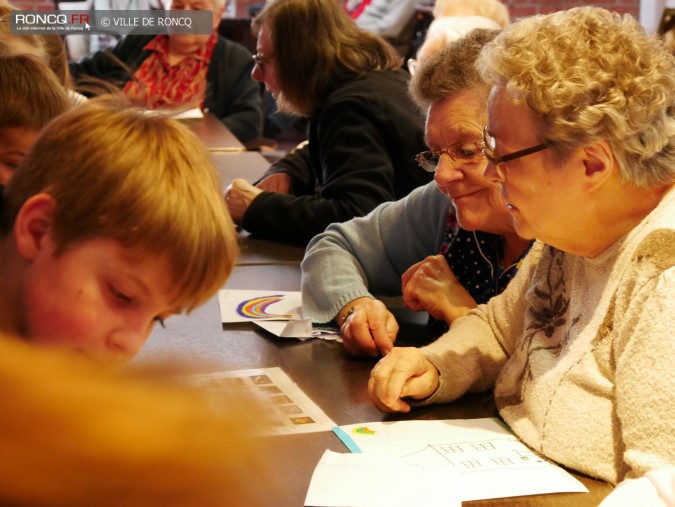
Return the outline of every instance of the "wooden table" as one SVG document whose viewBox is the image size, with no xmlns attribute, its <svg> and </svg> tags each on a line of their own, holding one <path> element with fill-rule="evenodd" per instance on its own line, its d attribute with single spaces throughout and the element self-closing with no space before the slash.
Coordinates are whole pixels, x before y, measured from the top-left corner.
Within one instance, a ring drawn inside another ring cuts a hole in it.
<svg viewBox="0 0 675 507">
<path fill-rule="evenodd" d="M 252 324 L 222 325 L 217 301 L 215 296 L 189 316 L 179 316 L 168 319 L 165 330 L 157 327 L 133 364 L 181 360 L 194 373 L 280 366 L 328 416 L 340 425 L 362 422 L 410 419 L 445 419 L 491 417 L 498 415 L 490 395 L 468 395 L 453 403 L 416 408 L 411 414 L 383 414 L 374 407 L 367 394 L 367 381 L 375 360 L 349 357 L 340 343 L 317 340 L 302 341 L 277 338 Z M 241 254 L 236 267 L 225 288 L 276 290 L 300 290 L 300 265 L 305 248 L 256 239 L 241 232 Z M 306 434 L 271 438 L 278 465 L 279 478 L 285 486 L 281 497 L 270 498 L 269 506 L 288 507 L 302 507 L 313 471 L 325 449 L 347 453 L 346 448 L 332 432 Z M 269 164 L 259 153 L 242 151 L 226 152 L 216 150 L 227 148 L 243 149 L 243 145 L 212 115 L 206 115 L 203 120 L 183 120 L 210 148 L 224 188 L 235 178 L 243 178 L 253 182 L 263 174 Z M 608 484 L 576 475 L 590 490 L 590 494 L 554 494 L 500 499 L 463 503 L 472 506 L 595 506 L 613 489 Z M 416 345 L 414 337 L 424 335 L 423 322 L 419 315 L 400 308 L 394 311 L 401 324 L 398 345 Z"/>
<path fill-rule="evenodd" d="M 247 151 L 245 147 L 224 124 L 211 114 L 206 113 L 203 118 L 179 120 L 184 124 L 201 140 L 210 153 L 215 166 L 218 172 L 224 189 L 230 184 L 233 179 L 240 178 L 253 182 L 260 178 L 271 164 L 258 151 Z"/>
<path fill-rule="evenodd" d="M 179 121 L 190 128 L 200 139 L 209 150 L 230 149 L 236 149 L 245 150 L 244 146 L 234 135 L 217 117 L 207 111 L 202 118 L 179 119 Z"/>
<path fill-rule="evenodd" d="M 229 152 L 219 152 L 211 151 L 212 159 L 220 177 L 223 187 L 223 191 L 235 178 L 242 178 L 250 182 L 258 180 L 265 172 L 269 168 L 270 164 L 259 152 L 251 151 Z"/>
<path fill-rule="evenodd" d="M 217 118 L 210 114 L 205 114 L 204 118 L 181 120 L 202 140 L 209 150 L 213 161 L 220 178 L 223 191 L 235 178 L 241 178 L 253 183 L 261 178 L 270 165 L 269 161 L 256 151 L 246 151 L 243 145 L 236 138 Z M 288 264 L 299 265 L 304 253 L 304 247 L 255 239 L 245 232 L 241 232 L 241 253 L 238 263 L 250 265 L 273 264 Z"/>
<path fill-rule="evenodd" d="M 184 124 L 201 140 L 210 153 L 221 180 L 223 191 L 235 178 L 243 178 L 250 182 L 258 180 L 271 165 L 258 151 L 247 151 L 244 145 L 212 114 L 206 113 L 203 118 L 193 119 L 185 119 L 179 120 Z"/>
<path fill-rule="evenodd" d="M 243 230 L 240 234 L 240 255 L 236 265 L 241 266 L 283 265 L 299 266 L 304 256 L 305 246 L 294 245 L 254 238 L 248 233 Z M 289 290 L 298 290 L 297 287 Z"/>
<path fill-rule="evenodd" d="M 280 366 L 325 413 L 339 425 L 373 421 L 386 421 L 406 419 L 443 419 L 491 417 L 497 415 L 491 395 L 468 395 L 453 403 L 416 408 L 411 414 L 403 415 L 384 414 L 378 411 L 368 398 L 366 385 L 374 360 L 349 357 L 339 343 L 316 340 L 301 341 L 277 338 L 250 324 L 220 324 L 218 300 L 214 297 L 188 317 L 171 317 L 166 324 L 166 329 L 157 328 L 134 362 L 138 364 L 177 358 L 189 361 L 189 369 L 195 373 Z M 284 507 L 302 507 L 313 470 L 325 449 L 341 452 L 348 451 L 332 431 L 299 435 L 273 437 L 271 445 L 279 462 L 277 469 L 279 478 L 285 486 L 281 496 L 270 499 L 269 505 Z M 299 261 L 286 259 L 294 252 L 288 250 L 275 259 L 276 245 L 258 241 L 251 248 L 267 252 L 266 262 L 262 265 L 240 264 L 235 269 L 225 288 L 250 289 L 298 290 L 300 281 Z M 472 506 L 595 506 L 613 489 L 608 484 L 576 475 L 591 491 L 587 494 L 556 494 L 497 499 L 463 503 Z M 412 337 L 421 336 L 421 319 L 395 312 L 402 322 L 399 343 L 410 344 Z"/>
</svg>

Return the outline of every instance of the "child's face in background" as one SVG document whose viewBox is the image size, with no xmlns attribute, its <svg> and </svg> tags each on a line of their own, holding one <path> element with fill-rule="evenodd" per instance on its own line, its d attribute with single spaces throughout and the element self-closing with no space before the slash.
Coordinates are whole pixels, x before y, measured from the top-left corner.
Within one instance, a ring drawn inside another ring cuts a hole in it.
<svg viewBox="0 0 675 507">
<path fill-rule="evenodd" d="M 116 362 L 124 361 L 135 355 L 144 343 L 157 322 L 175 313 L 171 296 L 173 287 L 168 263 L 161 259 L 145 256 L 133 256 L 117 241 L 105 238 L 91 239 L 70 246 L 59 255 L 55 256 L 53 238 L 47 233 L 41 249 L 24 272 L 22 301 L 23 317 L 19 327 L 28 340 L 34 343 L 73 349 L 93 358 Z"/>
<path fill-rule="evenodd" d="M 24 127 L 7 127 L 5 128 L 0 128 L 0 185 L 6 185 L 20 163 L 28 152 L 40 133 L 39 129 Z"/>
</svg>

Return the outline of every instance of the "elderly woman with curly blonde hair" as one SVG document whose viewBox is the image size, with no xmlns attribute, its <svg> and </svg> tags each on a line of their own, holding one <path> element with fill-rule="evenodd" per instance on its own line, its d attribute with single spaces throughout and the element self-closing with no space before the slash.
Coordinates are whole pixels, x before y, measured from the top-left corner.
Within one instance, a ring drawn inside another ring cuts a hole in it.
<svg viewBox="0 0 675 507">
<path fill-rule="evenodd" d="M 671 425 L 675 414 L 675 377 L 673 373 L 675 315 L 675 61 L 656 38 L 647 37 L 634 19 L 589 6 L 544 16 L 528 18 L 511 25 L 483 50 L 477 64 L 485 81 L 492 84 L 483 148 L 490 163 L 485 174 L 499 183 L 517 232 L 523 237 L 538 238 L 515 278 L 503 293 L 454 322 L 449 332 L 425 348 L 395 348 L 373 368 L 369 386 L 371 397 L 380 410 L 408 412 L 412 403 L 449 402 L 468 392 L 492 389 L 501 416 L 518 436 L 537 451 L 570 468 L 614 484 L 675 466 L 675 433 Z M 651 506 L 659 502 L 655 487 Z"/>
</svg>

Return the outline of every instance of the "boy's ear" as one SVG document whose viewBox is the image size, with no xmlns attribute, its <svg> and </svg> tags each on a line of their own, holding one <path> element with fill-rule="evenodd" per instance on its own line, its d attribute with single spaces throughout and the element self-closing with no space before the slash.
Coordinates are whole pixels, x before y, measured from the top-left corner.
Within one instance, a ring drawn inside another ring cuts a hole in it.
<svg viewBox="0 0 675 507">
<path fill-rule="evenodd" d="M 13 232 L 18 253 L 27 260 L 33 260 L 40 250 L 45 247 L 45 241 L 52 231 L 53 216 L 56 209 L 56 202 L 53 197 L 47 194 L 41 193 L 31 197 L 24 203 L 16 217 L 14 224 Z"/>
</svg>

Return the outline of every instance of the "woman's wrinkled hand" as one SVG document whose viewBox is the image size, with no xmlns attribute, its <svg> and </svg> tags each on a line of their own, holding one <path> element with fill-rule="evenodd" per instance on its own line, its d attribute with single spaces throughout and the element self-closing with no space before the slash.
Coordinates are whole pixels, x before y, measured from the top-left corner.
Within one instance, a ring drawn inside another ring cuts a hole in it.
<svg viewBox="0 0 675 507">
<path fill-rule="evenodd" d="M 403 398 L 422 399 L 427 398 L 435 392 L 439 385 L 439 373 L 435 366 L 425 357 L 419 349 L 412 347 L 395 347 L 375 365 L 371 373 L 368 385 L 369 396 L 378 409 L 384 412 L 410 412 L 410 404 Z"/>
<path fill-rule="evenodd" d="M 340 326 L 340 332 L 346 350 L 353 355 L 369 356 L 376 357 L 380 354 L 385 355 L 393 348 L 399 328 L 398 324 L 394 316 L 381 301 L 368 297 L 363 297 L 351 301 L 338 313 L 336 320 Z"/>
<path fill-rule="evenodd" d="M 410 267 L 402 276 L 402 290 L 403 300 L 406 306 L 415 311 L 425 311 L 435 318 L 444 321 L 449 325 L 457 318 L 462 316 L 477 305 L 475 301 L 465 288 L 461 285 L 452 271 L 443 255 L 430 256 Z"/>
</svg>

